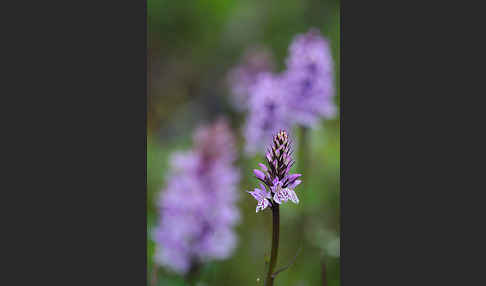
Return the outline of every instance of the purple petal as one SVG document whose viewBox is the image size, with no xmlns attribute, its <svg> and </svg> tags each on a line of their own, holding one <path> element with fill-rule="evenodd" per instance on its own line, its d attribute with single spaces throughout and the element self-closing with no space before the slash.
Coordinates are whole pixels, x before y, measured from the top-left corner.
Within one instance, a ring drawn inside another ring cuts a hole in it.
<svg viewBox="0 0 486 286">
<path fill-rule="evenodd" d="M 288 188 L 293 189 L 297 186 L 303 181 L 301 180 L 296 180 L 288 186 Z"/>
<path fill-rule="evenodd" d="M 264 181 L 265 177 L 264 173 L 261 171 L 257 169 L 254 169 L 253 171 L 256 177 L 263 181 Z"/>
<path fill-rule="evenodd" d="M 288 191 L 289 193 L 290 200 L 296 204 L 300 203 L 299 202 L 299 200 L 294 190 L 289 189 Z"/>
<path fill-rule="evenodd" d="M 271 196 L 269 192 L 268 191 L 267 192 L 265 187 L 264 185 L 260 183 L 260 187 L 263 193 L 264 197 L 269 198 L 271 198 Z"/>
<path fill-rule="evenodd" d="M 263 164 L 261 163 L 258 164 L 264 172 L 268 171 L 267 167 Z"/>
<path fill-rule="evenodd" d="M 300 174 L 293 174 L 289 176 L 288 177 L 287 179 L 289 183 L 291 183 L 301 176 L 303 175 Z"/>
<path fill-rule="evenodd" d="M 276 176 L 272 182 L 273 186 L 276 186 L 279 182 L 278 178 Z"/>
<path fill-rule="evenodd" d="M 266 192 L 268 191 L 265 191 L 265 195 L 264 196 L 269 199 L 271 199 L 272 198 L 271 193 L 270 191 Z"/>
<path fill-rule="evenodd" d="M 257 188 L 255 188 L 254 191 L 250 192 L 249 190 L 248 193 L 250 194 L 258 201 L 259 201 L 265 198 L 267 194 L 268 193 Z"/>
<path fill-rule="evenodd" d="M 262 211 L 263 210 L 268 207 L 269 203 L 270 202 L 266 199 L 264 199 L 263 201 L 262 199 L 263 205 Z"/>
<path fill-rule="evenodd" d="M 266 156 L 266 157 L 269 163 L 270 162 L 272 161 L 272 157 L 271 154 L 267 153 Z"/>
<path fill-rule="evenodd" d="M 264 199 L 259 201 L 256 208 L 256 212 L 260 211 L 259 210 L 263 211 L 264 209 L 268 207 L 269 203 L 267 199 Z"/>
<path fill-rule="evenodd" d="M 291 157 L 287 157 L 284 162 L 286 165 L 289 165 L 292 159 Z"/>
<path fill-rule="evenodd" d="M 275 193 L 274 198 L 275 201 L 280 204 L 283 202 L 286 202 L 290 197 L 290 193 L 289 195 L 288 189 L 281 189 Z"/>
<path fill-rule="evenodd" d="M 260 195 L 255 191 L 246 191 L 251 195 L 258 201 L 261 199 Z"/>
</svg>

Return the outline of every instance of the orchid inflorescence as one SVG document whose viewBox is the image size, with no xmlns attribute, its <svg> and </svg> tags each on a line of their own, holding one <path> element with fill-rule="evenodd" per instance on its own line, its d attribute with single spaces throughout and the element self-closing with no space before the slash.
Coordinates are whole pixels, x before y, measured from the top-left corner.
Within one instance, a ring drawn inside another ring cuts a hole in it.
<svg viewBox="0 0 486 286">
<path fill-rule="evenodd" d="M 263 210 L 276 203 L 281 204 L 289 200 L 298 205 L 299 200 L 294 190 L 302 181 L 298 179 L 302 174 L 288 174 L 295 162 L 292 157 L 292 149 L 291 142 L 287 133 L 285 130 L 280 130 L 273 138 L 271 147 L 267 148 L 266 156 L 268 167 L 263 164 L 259 164 L 261 170 L 255 168 L 253 171 L 257 179 L 261 180 L 260 188 L 255 188 L 254 191 L 247 191 L 258 201 L 256 212 Z M 270 191 L 267 191 L 267 186 Z"/>
<path fill-rule="evenodd" d="M 236 203 L 238 196 L 237 187 L 240 175 L 235 163 L 237 153 L 234 137 L 227 122 L 220 120 L 211 125 L 198 128 L 194 136 L 194 146 L 191 150 L 183 152 L 179 151 L 173 154 L 170 163 L 170 171 L 167 178 L 167 185 L 160 198 L 159 205 L 159 222 L 154 231 L 154 240 L 157 245 L 155 257 L 156 262 L 179 274 L 187 274 L 195 265 L 213 260 L 225 259 L 230 256 L 236 247 L 237 237 L 233 228 L 238 221 L 240 216 Z"/>
<path fill-rule="evenodd" d="M 245 151 L 250 155 L 254 155 L 259 150 L 263 150 L 262 145 L 263 139 L 280 129 L 288 129 L 295 125 L 311 128 L 317 128 L 321 119 L 329 119 L 335 116 L 337 112 L 333 97 L 335 93 L 333 72 L 334 68 L 330 45 L 327 39 L 321 36 L 319 30 L 312 28 L 308 32 L 296 35 L 289 46 L 285 69 L 277 74 L 271 67 L 267 50 L 263 49 L 251 57 L 251 61 L 247 59 L 230 72 L 230 84 L 234 106 L 238 111 L 247 111 L 247 117 L 244 128 L 246 144 Z"/>
</svg>

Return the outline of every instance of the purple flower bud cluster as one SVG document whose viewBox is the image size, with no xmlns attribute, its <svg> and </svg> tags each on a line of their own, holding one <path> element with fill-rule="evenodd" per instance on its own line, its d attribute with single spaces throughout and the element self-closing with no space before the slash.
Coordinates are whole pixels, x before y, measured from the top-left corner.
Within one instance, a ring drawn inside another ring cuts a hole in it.
<svg viewBox="0 0 486 286">
<path fill-rule="evenodd" d="M 274 60 L 272 54 L 265 48 L 261 46 L 255 46 L 246 51 L 239 65 L 234 68 L 229 72 L 227 80 L 232 94 L 231 100 L 234 107 L 239 111 L 247 110 L 250 105 L 251 89 L 255 84 L 260 73 L 265 72 L 269 72 L 274 70 Z"/>
<path fill-rule="evenodd" d="M 302 174 L 288 174 L 295 162 L 292 157 L 293 152 L 290 140 L 286 131 L 281 129 L 273 138 L 272 145 L 266 151 L 267 166 L 260 163 L 259 165 L 261 169 L 254 169 L 253 171 L 257 179 L 261 180 L 260 188 L 255 188 L 254 191 L 248 191 L 257 201 L 256 212 L 261 211 L 276 203 L 281 204 L 289 200 L 297 204 L 299 200 L 294 190 L 302 181 L 298 179 Z"/>
<path fill-rule="evenodd" d="M 227 123 L 223 121 L 219 121 L 212 125 L 199 128 L 195 134 L 193 150 L 185 152 L 177 152 L 171 157 L 169 174 L 166 188 L 161 194 L 159 203 L 160 217 L 159 223 L 154 232 L 154 240 L 157 245 L 155 257 L 156 262 L 180 274 L 186 274 L 193 265 L 211 260 L 224 259 L 230 256 L 236 245 L 237 239 L 233 228 L 240 218 L 236 203 L 238 196 L 237 188 L 239 180 L 239 171 L 234 165 L 236 154 L 235 142 Z"/>
<path fill-rule="evenodd" d="M 336 114 L 336 108 L 333 102 L 334 89 L 333 68 L 333 62 L 328 42 L 320 34 L 318 30 L 312 28 L 309 32 L 296 36 L 290 46 L 285 70 L 279 74 L 249 68 L 243 69 L 239 66 L 231 73 L 233 85 L 232 92 L 234 98 L 245 98 L 237 102 L 238 110 L 245 109 L 249 111 L 245 125 L 246 151 L 250 154 L 254 154 L 256 150 L 262 150 L 264 141 L 280 129 L 288 129 L 294 124 L 310 127 L 315 127 L 321 118 L 330 118 Z M 245 97 L 240 95 L 245 93 Z"/>
<path fill-rule="evenodd" d="M 287 104 L 291 109 L 293 121 L 298 124 L 309 127 L 313 127 L 318 123 L 320 118 L 330 118 L 334 116 L 336 112 L 336 108 L 333 102 L 334 89 L 333 66 L 333 62 L 329 45 L 326 39 L 324 39 L 316 29 L 311 29 L 308 33 L 296 36 L 289 48 L 289 55 L 286 62 L 287 68 L 283 76 L 287 93 Z"/>
</svg>

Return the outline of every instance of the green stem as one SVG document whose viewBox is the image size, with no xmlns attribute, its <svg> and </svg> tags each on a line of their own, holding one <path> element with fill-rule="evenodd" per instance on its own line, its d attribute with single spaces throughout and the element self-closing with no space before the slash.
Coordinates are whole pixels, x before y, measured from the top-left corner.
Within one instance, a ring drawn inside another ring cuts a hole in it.
<svg viewBox="0 0 486 286">
<path fill-rule="evenodd" d="M 321 270 L 322 278 L 322 284 L 323 286 L 327 286 L 327 274 L 325 262 L 324 258 L 323 257 L 321 261 L 322 271 Z"/>
<path fill-rule="evenodd" d="M 197 284 L 196 283 L 199 275 L 201 265 L 198 263 L 194 262 L 191 266 L 191 267 L 187 275 L 186 276 L 186 280 L 188 284 L 192 286 Z"/>
<path fill-rule="evenodd" d="M 151 279 L 150 284 L 152 286 L 156 286 L 157 284 L 157 270 L 158 270 L 156 266 L 154 265 L 156 264 L 153 264 L 152 271 Z"/>
<path fill-rule="evenodd" d="M 273 226 L 271 256 L 269 265 L 269 269 L 267 274 L 265 286 L 273 286 L 273 283 L 274 279 L 273 274 L 277 261 L 278 252 L 279 238 L 279 206 L 277 203 L 273 203 L 272 208 Z"/>
</svg>

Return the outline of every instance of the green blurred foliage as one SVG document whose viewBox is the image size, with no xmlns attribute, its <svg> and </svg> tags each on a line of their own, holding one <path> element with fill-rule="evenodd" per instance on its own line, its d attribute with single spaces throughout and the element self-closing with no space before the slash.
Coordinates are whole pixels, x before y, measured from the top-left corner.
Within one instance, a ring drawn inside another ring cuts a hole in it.
<svg viewBox="0 0 486 286">
<path fill-rule="evenodd" d="M 240 137 L 245 115 L 234 112 L 228 100 L 229 92 L 225 84 L 225 76 L 229 69 L 236 64 L 246 48 L 259 44 L 265 45 L 274 53 L 279 71 L 283 69 L 289 43 L 296 34 L 305 32 L 312 27 L 317 27 L 330 41 L 335 64 L 336 94 L 336 104 L 339 103 L 340 31 L 339 0 L 263 1 L 250 0 L 242 1 L 218 0 L 148 0 L 148 74 L 149 80 L 147 158 L 147 230 L 148 234 L 147 251 L 148 278 L 150 285 L 187 285 L 183 278 L 153 264 L 154 243 L 151 239 L 151 230 L 157 222 L 157 198 L 164 187 L 170 154 L 177 150 L 186 150 L 191 147 L 192 133 L 199 124 L 209 122 L 222 115 L 229 118 L 242 151 L 244 139 Z M 300 205 L 286 204 L 281 207 L 281 227 L 279 256 L 277 268 L 285 266 L 294 258 L 298 249 L 302 246 L 302 250 L 291 267 L 278 275 L 275 284 L 280 286 L 291 285 L 322 285 L 322 269 L 325 264 L 327 286 L 340 286 L 340 198 L 339 189 L 340 167 L 340 139 L 339 119 L 324 121 L 317 129 L 310 132 L 308 152 L 309 161 L 303 177 L 304 182 L 297 189 L 302 195 Z M 199 285 L 262 285 L 266 271 L 265 258 L 270 253 L 271 227 L 271 211 L 255 214 L 255 201 L 244 192 L 257 185 L 257 181 L 252 175 L 252 169 L 263 160 L 263 156 L 247 157 L 241 151 L 237 164 L 243 173 L 240 184 L 241 196 L 238 205 L 242 215 L 241 224 L 236 228 L 239 238 L 239 244 L 233 256 L 226 260 L 209 263 L 202 268 L 199 280 Z M 296 145 L 301 139 L 298 131 L 294 130 Z"/>
</svg>

